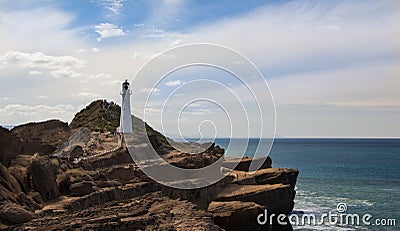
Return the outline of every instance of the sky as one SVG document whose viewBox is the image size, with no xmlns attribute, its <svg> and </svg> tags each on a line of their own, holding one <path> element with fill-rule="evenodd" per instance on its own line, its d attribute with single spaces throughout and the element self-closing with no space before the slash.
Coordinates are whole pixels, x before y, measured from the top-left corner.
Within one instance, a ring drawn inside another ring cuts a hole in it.
<svg viewBox="0 0 400 231">
<path fill-rule="evenodd" d="M 158 54 L 175 47 L 195 43 L 215 44 L 233 49 L 251 60 L 260 71 L 267 82 L 274 99 L 276 110 L 276 137 L 400 137 L 400 26 L 400 1 L 248 1 L 116 0 L 22 1 L 2 0 L 0 4 L 0 125 L 16 125 L 34 121 L 41 121 L 56 118 L 70 123 L 75 113 L 96 99 L 105 99 L 119 103 L 121 83 L 127 78 L 130 82 L 141 67 Z M 198 78 L 210 78 L 234 89 L 243 86 L 226 73 L 213 69 L 195 68 L 191 70 L 183 70 L 170 76 L 153 88 L 134 86 L 141 92 L 152 92 L 156 100 L 147 109 L 150 113 L 145 120 L 157 129 L 167 128 L 167 134 L 176 132 L 172 127 L 173 117 L 160 122 L 161 102 L 178 88 Z M 194 102 L 183 115 L 187 117 L 181 121 L 187 135 L 197 135 L 199 123 L 212 119 L 214 123 L 201 124 L 206 136 L 212 135 L 213 125 L 221 125 L 216 136 L 225 137 L 230 135 L 226 116 L 218 105 L 205 102 Z M 180 93 L 185 98 L 224 94 L 208 87 L 200 86 Z M 259 124 L 249 117 L 251 131 L 259 131 Z M 239 137 L 249 135 L 244 128 Z M 142 109 L 131 106 L 134 114 Z M 261 99 L 258 103 L 267 104 L 268 99 Z M 250 132 L 250 136 L 257 137 L 257 132 Z M 251 107 L 246 114 L 253 115 Z"/>
</svg>

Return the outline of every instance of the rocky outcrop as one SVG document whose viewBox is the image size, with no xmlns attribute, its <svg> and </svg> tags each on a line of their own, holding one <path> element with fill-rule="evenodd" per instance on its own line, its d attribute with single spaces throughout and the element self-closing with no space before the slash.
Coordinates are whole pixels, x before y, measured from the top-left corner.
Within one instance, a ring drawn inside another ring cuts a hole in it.
<svg viewBox="0 0 400 231">
<path fill-rule="evenodd" d="M 68 138 L 70 134 L 70 130 L 67 123 L 56 120 L 49 120 L 49 121 L 34 123 L 30 123 L 14 127 L 11 131 L 13 135 L 19 139 L 21 143 L 21 148 L 20 153 L 31 154 L 38 153 L 42 155 L 52 154 L 57 148 L 57 146 L 64 142 Z"/>
<path fill-rule="evenodd" d="M 27 222 L 33 219 L 34 215 L 34 213 L 25 209 L 25 208 L 16 204 L 8 202 L 1 202 L 0 205 L 0 218 L 11 224 L 18 224 Z"/>
<path fill-rule="evenodd" d="M 221 190 L 215 200 L 216 201 L 232 201 L 253 202 L 266 207 L 270 209 L 274 213 L 281 214 L 288 214 L 292 211 L 294 204 L 292 191 L 290 185 L 279 184 L 265 185 L 243 185 L 231 184 Z"/>
<path fill-rule="evenodd" d="M 0 183 L 11 192 L 17 194 L 18 194 L 21 192 L 21 188 L 18 182 L 15 177 L 11 174 L 10 173 L 6 167 L 0 163 L 0 177 L 1 181 Z"/>
<path fill-rule="evenodd" d="M 258 224 L 257 220 L 258 214 L 263 214 L 266 207 L 253 202 L 233 201 L 218 202 L 214 201 L 209 205 L 208 210 L 213 216 L 215 223 L 220 227 L 226 230 L 234 231 L 253 230 L 271 230 L 271 227 L 268 226 L 269 223 L 262 225 Z"/>
<path fill-rule="evenodd" d="M 176 199 L 171 199 L 163 195 L 159 192 L 150 192 L 145 194 L 127 199 L 102 203 L 92 207 L 72 211 L 64 209 L 61 207 L 54 206 L 46 208 L 38 212 L 38 218 L 21 225 L 16 225 L 11 228 L 24 229 L 28 228 L 33 229 L 38 228 L 48 230 L 183 230 L 209 230 L 214 231 L 221 230 L 214 222 L 210 214 L 203 210 L 197 209 L 195 205 L 189 202 Z M 65 201 L 60 201 L 60 206 Z"/>
<path fill-rule="evenodd" d="M 175 166 L 180 168 L 191 169 L 202 168 L 210 165 L 216 161 L 223 156 L 224 150 L 218 146 L 214 147 L 213 143 L 212 147 L 202 152 L 193 154 L 185 153 L 177 150 L 171 151 L 166 154 L 162 155 L 162 158 L 169 163 Z"/>
<path fill-rule="evenodd" d="M 253 173 L 246 172 L 242 171 L 235 171 L 231 172 L 236 176 L 236 183 L 242 185 L 251 185 L 260 184 L 258 185 L 267 184 L 277 184 L 281 183 L 283 184 L 290 185 L 293 190 L 294 190 L 297 179 L 299 173 L 297 169 L 281 168 L 269 168 L 265 169 L 261 169 Z"/>
<path fill-rule="evenodd" d="M 230 169 L 233 169 L 241 171 L 245 171 L 245 172 L 249 171 L 250 166 L 252 162 L 260 162 L 257 164 L 260 164 L 260 169 L 271 168 L 272 166 L 272 161 L 270 157 L 268 156 L 264 162 L 262 159 L 255 159 L 247 157 L 239 158 L 228 158 L 224 160 L 223 166 Z"/>
<path fill-rule="evenodd" d="M 8 168 L 8 170 L 17 180 L 21 186 L 22 190 L 26 193 L 28 193 L 31 189 L 30 177 L 29 168 L 32 162 L 32 156 L 30 155 L 19 154 L 11 160 L 10 165 Z"/>
<path fill-rule="evenodd" d="M 71 197 L 72 196 L 83 196 L 91 193 L 95 191 L 94 184 L 92 181 L 81 181 L 83 182 L 78 182 L 70 185 L 69 189 Z"/>
<path fill-rule="evenodd" d="M 0 229 L 93 230 L 137 229 L 144 230 L 220 230 L 220 227 L 226 230 L 279 230 L 276 224 L 261 226 L 256 222 L 256 217 L 266 209 L 272 213 L 290 213 L 293 208 L 294 190 L 298 173 L 296 169 L 286 169 L 272 168 L 270 157 L 261 164 L 261 169 L 253 173 L 247 172 L 251 162 L 256 160 L 245 158 L 227 161 L 222 170 L 226 172 L 227 168 L 234 169 L 230 174 L 220 181 L 204 188 L 187 190 L 167 187 L 159 184 L 146 175 L 136 166 L 126 148 L 119 148 L 118 137 L 106 131 L 114 131 L 119 122 L 119 105 L 100 100 L 94 102 L 77 114 L 70 126 L 60 121 L 50 121 L 19 126 L 10 131 L 1 131 L 0 142 L 7 140 L 12 144 L 13 140 L 19 144 L 4 148 L 0 145 L 0 150 L 13 150 L 11 154 L 2 159 L 7 165 L 0 164 Z M 169 163 L 178 167 L 189 169 L 203 168 L 223 157 L 224 150 L 214 144 L 176 143 L 163 136 L 141 120 L 133 116 L 134 134 L 144 139 L 148 138 L 161 157 Z M 192 149 L 201 148 L 200 154 L 190 154 Z M 175 150 L 168 142 L 172 143 L 181 150 Z M 144 126 L 146 130 L 135 130 L 140 126 Z M 20 150 L 15 149 L 19 145 Z"/>
<path fill-rule="evenodd" d="M 86 107 L 76 114 L 69 126 L 73 129 L 86 127 L 93 131 L 108 132 L 114 132 L 119 125 L 120 111 L 121 110 L 120 106 L 114 103 L 113 102 L 109 103 L 105 100 L 96 100 L 91 103 Z"/>
<path fill-rule="evenodd" d="M 12 158 L 13 158 L 18 154 L 20 153 L 21 149 L 21 147 L 20 140 L 16 137 L 7 129 L 0 126 L 0 163 L 7 167 L 9 164 Z"/>
<path fill-rule="evenodd" d="M 294 169 L 272 168 L 265 168 L 252 173 L 243 171 L 233 170 L 230 175 L 234 176 L 234 180 L 219 191 L 218 195 L 208 207 L 208 211 L 212 212 L 215 221 L 217 225 L 228 230 L 292 230 L 289 221 L 287 226 L 282 226 L 277 223 L 276 219 L 268 220 L 267 224 L 262 227 L 258 224 L 256 218 L 261 212 L 268 211 L 268 214 L 289 214 L 293 210 L 294 204 L 295 190 L 294 190 L 298 174 L 298 170 Z M 234 222 L 241 217 L 243 222 Z M 249 211 L 241 214 L 241 210 Z M 247 221 L 250 223 L 244 225 Z"/>
<path fill-rule="evenodd" d="M 57 176 L 57 168 L 53 161 L 47 156 L 42 156 L 34 159 L 30 167 L 30 174 L 32 177 L 32 181 L 34 189 L 40 193 L 43 199 L 48 200 L 54 199 L 58 197 L 59 193 L 58 186 L 56 182 Z"/>
</svg>

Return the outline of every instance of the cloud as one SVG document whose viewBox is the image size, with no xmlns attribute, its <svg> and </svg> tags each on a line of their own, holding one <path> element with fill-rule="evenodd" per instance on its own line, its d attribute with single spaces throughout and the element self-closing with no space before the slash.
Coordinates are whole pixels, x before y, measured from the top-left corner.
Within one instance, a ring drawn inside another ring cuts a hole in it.
<svg viewBox="0 0 400 231">
<path fill-rule="evenodd" d="M 160 89 L 158 88 L 144 88 L 140 89 L 140 92 L 152 94 L 158 94 L 160 93 Z"/>
<path fill-rule="evenodd" d="M 171 80 L 173 81 L 169 81 L 164 85 L 172 87 L 178 86 L 182 84 L 182 81 L 180 80 Z"/>
<path fill-rule="evenodd" d="M 108 80 L 101 83 L 103 85 L 107 85 L 112 86 L 113 85 L 117 85 L 121 84 L 121 80 Z"/>
<path fill-rule="evenodd" d="M 35 70 L 31 70 L 30 72 L 29 70 L 29 75 L 39 75 L 43 73 L 40 71 Z"/>
<path fill-rule="evenodd" d="M 148 30 L 147 30 L 145 35 L 143 37 L 147 38 L 151 38 L 170 39 L 179 39 L 179 43 L 181 43 L 181 39 L 185 37 L 189 36 L 189 34 L 183 34 L 178 32 L 172 31 L 171 32 L 160 29 L 150 29 Z"/>
<path fill-rule="evenodd" d="M 12 118 L 15 120 L 10 120 L 2 121 L 3 123 L 12 124 L 16 125 L 15 118 L 18 118 L 19 123 L 23 122 L 45 120 L 56 117 L 63 120 L 67 120 L 71 118 L 76 112 L 77 108 L 70 104 L 60 104 L 52 106 L 50 105 L 42 105 L 44 104 L 36 105 L 14 104 L 9 104 L 0 109 L 0 114 L 6 118 Z"/>
<path fill-rule="evenodd" d="M 79 97 L 86 97 L 95 98 L 102 97 L 98 94 L 97 94 L 89 92 L 81 92 L 77 94 L 75 94 Z"/>
<path fill-rule="evenodd" d="M 48 99 L 50 97 L 41 95 L 36 97 L 39 99 Z"/>
<path fill-rule="evenodd" d="M 66 69 L 61 69 L 53 71 L 50 72 L 50 75 L 56 78 L 76 78 L 81 76 L 81 73 L 76 72 L 73 70 L 68 69 L 70 68 L 64 68 Z"/>
<path fill-rule="evenodd" d="M 192 115 L 204 115 L 211 114 L 214 112 L 207 108 L 198 108 L 200 109 L 196 109 L 192 111 L 184 111 L 183 114 Z"/>
<path fill-rule="evenodd" d="M 30 53 L 26 52 L 14 51 L 9 51 L 3 55 L 0 59 L 0 63 L 2 66 L 9 65 L 14 65 L 19 67 L 40 68 L 53 69 L 57 69 L 66 67 L 71 68 L 80 68 L 84 66 L 85 62 L 79 59 L 72 56 L 50 56 L 46 55 L 41 52 Z"/>
<path fill-rule="evenodd" d="M 159 114 L 163 111 L 161 110 L 156 108 L 150 107 L 146 107 L 145 112 L 151 114 Z"/>
<path fill-rule="evenodd" d="M 95 32 L 99 34 L 101 36 L 97 38 L 98 41 L 102 41 L 102 39 L 108 38 L 121 36 L 125 35 L 125 32 L 116 25 L 109 23 L 101 23 L 95 26 L 94 25 Z"/>
<path fill-rule="evenodd" d="M 114 17 L 120 15 L 123 8 L 123 2 L 126 0 L 99 0 L 99 3 L 104 7 L 102 8 L 110 13 L 108 14 L 106 14 L 110 17 Z"/>
<path fill-rule="evenodd" d="M 16 51 L 9 51 L 0 57 L 0 68 L 3 67 L 34 68 L 45 70 L 49 70 L 50 75 L 57 78 L 75 78 L 81 75 L 75 70 L 83 67 L 86 61 L 84 61 L 72 56 L 52 56 L 46 55 L 41 52 L 31 53 Z M 42 74 L 42 71 L 36 70 L 29 71 L 29 75 L 35 75 Z"/>
<path fill-rule="evenodd" d="M 75 18 L 76 14 L 72 14 L 52 7 L 42 7 L 44 4 L 31 4 L 34 6 L 26 7 L 15 7 L 15 2 L 11 2 L 5 5 L 12 8 L 8 9 L 0 7 L 0 23 L 1 21 L 0 32 L 1 42 L 4 46 L 0 46 L 0 54 L 9 50 L 37 51 L 59 53 L 74 51 L 85 46 L 85 41 L 80 38 L 82 34 L 82 28 L 71 27 L 71 23 Z"/>
<path fill-rule="evenodd" d="M 98 74 L 93 74 L 89 75 L 89 79 L 110 79 L 115 78 L 114 76 L 109 74 L 104 73 L 100 73 Z"/>
</svg>

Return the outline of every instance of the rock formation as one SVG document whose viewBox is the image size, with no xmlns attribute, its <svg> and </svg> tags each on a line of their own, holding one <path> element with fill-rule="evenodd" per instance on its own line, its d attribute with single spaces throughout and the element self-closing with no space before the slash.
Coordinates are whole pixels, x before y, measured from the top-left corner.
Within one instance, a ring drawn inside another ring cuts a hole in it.
<svg viewBox="0 0 400 231">
<path fill-rule="evenodd" d="M 21 150 L 21 146 L 18 138 L 13 135 L 9 130 L 4 128 L 0 126 L 0 161 L 3 165 L 8 166 L 12 158 L 16 156 Z"/>
<path fill-rule="evenodd" d="M 235 160 L 238 164 L 229 175 L 219 182 L 204 188 L 189 190 L 179 190 L 160 185 L 147 176 L 135 165 L 126 149 L 118 147 L 117 138 L 110 133 L 118 126 L 119 116 L 119 105 L 100 100 L 94 102 L 77 114 L 70 125 L 55 120 L 18 126 L 12 130 L 0 129 L 0 229 L 93 230 L 133 230 L 290 230 L 291 227 L 280 227 L 275 224 L 260 226 L 255 219 L 266 209 L 273 213 L 291 213 L 294 204 L 295 188 L 298 171 L 294 169 L 272 168 L 270 158 L 263 164 L 261 169 L 252 174 L 247 172 L 251 159 L 247 158 Z M 134 116 L 133 126 L 146 126 L 147 134 L 135 134 L 142 136 L 147 136 L 164 160 L 176 166 L 186 168 L 200 168 L 211 164 L 223 156 L 224 150 L 213 144 L 203 152 L 197 155 L 176 150 L 168 143 L 168 139 Z M 101 155 L 95 154 L 110 149 L 114 150 Z M 79 162 L 74 161 L 82 156 L 94 158 L 84 158 Z M 227 168 L 234 168 L 228 163 Z"/>
</svg>

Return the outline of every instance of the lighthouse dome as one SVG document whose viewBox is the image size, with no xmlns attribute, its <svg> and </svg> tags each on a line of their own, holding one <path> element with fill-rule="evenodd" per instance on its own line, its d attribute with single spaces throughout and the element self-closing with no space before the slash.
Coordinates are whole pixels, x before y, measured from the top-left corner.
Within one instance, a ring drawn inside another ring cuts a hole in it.
<svg viewBox="0 0 400 231">
<path fill-rule="evenodd" d="M 129 86 L 129 82 L 126 80 L 122 85 L 123 89 L 128 90 Z"/>
</svg>

